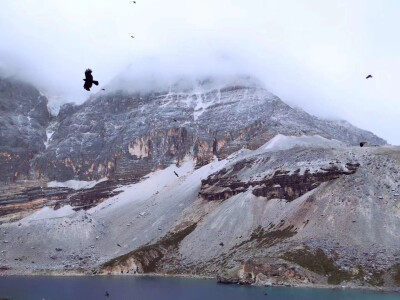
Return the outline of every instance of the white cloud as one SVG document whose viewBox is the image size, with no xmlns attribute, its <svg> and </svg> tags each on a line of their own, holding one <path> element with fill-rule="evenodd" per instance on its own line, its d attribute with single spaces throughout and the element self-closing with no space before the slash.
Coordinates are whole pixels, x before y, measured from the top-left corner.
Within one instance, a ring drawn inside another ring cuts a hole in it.
<svg viewBox="0 0 400 300">
<path fill-rule="evenodd" d="M 400 102 L 397 98 L 398 72 L 400 65 L 400 42 L 397 37 L 399 22 L 400 3 L 395 0 L 355 0 L 351 1 L 289 0 L 250 0 L 246 1 L 230 0 L 168 0 L 138 0 L 136 5 L 128 0 L 113 1 L 99 0 L 62 0 L 23 1 L 3 0 L 0 15 L 0 66 L 46 89 L 53 94 L 62 95 L 71 101 L 82 102 L 89 95 L 82 87 L 83 72 L 88 67 L 92 67 L 94 76 L 103 86 L 129 65 L 136 85 L 147 76 L 172 77 L 178 74 L 195 75 L 209 73 L 247 72 L 260 78 L 270 90 L 290 104 L 298 106 L 314 114 L 325 117 L 343 118 L 360 127 L 370 130 L 396 144 L 400 144 L 400 136 L 397 132 L 400 122 L 397 113 L 400 109 Z M 375 77 L 365 81 L 365 76 L 371 73 Z"/>
</svg>

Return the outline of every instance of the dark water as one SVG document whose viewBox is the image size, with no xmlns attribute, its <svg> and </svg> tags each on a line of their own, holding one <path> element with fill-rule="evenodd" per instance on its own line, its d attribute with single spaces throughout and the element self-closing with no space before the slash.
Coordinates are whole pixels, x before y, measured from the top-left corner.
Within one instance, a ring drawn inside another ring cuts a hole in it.
<svg viewBox="0 0 400 300">
<path fill-rule="evenodd" d="M 304 300 L 321 299 L 326 300 L 349 299 L 353 300 L 400 299 L 400 293 L 379 293 L 354 290 L 338 290 L 316 289 L 248 287 L 217 284 L 214 280 L 202 280 L 171 278 L 115 276 L 99 276 L 97 277 L 0 277 L 0 298 L 19 299 L 55 300 L 71 299 L 75 300 L 106 299 L 143 299 L 147 300 L 158 299 L 180 299 L 185 300 L 198 299 L 217 300 L 230 299 L 234 300 L 249 299 L 259 299 L 268 300 L 272 299 L 287 300 Z M 105 297 L 105 291 L 109 292 L 109 297 Z"/>
</svg>

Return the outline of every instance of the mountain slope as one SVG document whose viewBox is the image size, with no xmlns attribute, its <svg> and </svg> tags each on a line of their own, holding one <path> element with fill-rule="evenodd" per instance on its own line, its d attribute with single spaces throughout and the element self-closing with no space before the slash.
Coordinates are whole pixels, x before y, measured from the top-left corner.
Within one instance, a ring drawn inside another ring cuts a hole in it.
<svg viewBox="0 0 400 300">
<path fill-rule="evenodd" d="M 122 192 L 86 212 L 66 210 L 66 216 L 35 214 L 18 222 L 2 225 L 1 238 L 8 242 L 1 245 L 3 253 L 2 261 L 6 273 L 37 272 L 41 269 L 57 272 L 70 271 L 112 273 L 156 273 L 211 275 L 221 274 L 223 280 L 265 283 L 325 283 L 376 286 L 394 286 L 400 255 L 398 248 L 400 241 L 396 229 L 400 226 L 399 209 L 400 151 L 398 147 L 349 147 L 340 142 L 316 136 L 308 137 L 288 137 L 280 135 L 256 150 L 244 149 L 223 160 L 216 160 L 205 166 L 196 169 L 190 157 L 184 159 L 180 167 L 172 165 L 149 175 L 139 183 L 119 188 Z M 313 260 L 326 269 L 315 268 Z M 311 257 L 311 262 L 302 258 Z M 16 236 L 27 237 L 22 240 Z"/>
</svg>

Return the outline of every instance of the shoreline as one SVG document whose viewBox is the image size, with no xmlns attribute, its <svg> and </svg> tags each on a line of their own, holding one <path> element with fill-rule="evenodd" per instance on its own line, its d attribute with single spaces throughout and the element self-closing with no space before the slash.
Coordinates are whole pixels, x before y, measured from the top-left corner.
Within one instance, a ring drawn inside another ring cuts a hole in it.
<svg viewBox="0 0 400 300">
<path fill-rule="evenodd" d="M 42 276 L 47 277 L 101 277 L 107 276 L 111 277 L 115 276 L 120 277 L 149 277 L 172 278 L 192 279 L 203 280 L 214 280 L 217 285 L 222 283 L 217 283 L 216 276 L 212 276 L 188 274 L 175 274 L 157 273 L 135 274 L 123 274 L 119 275 L 111 274 L 89 274 L 84 271 L 53 271 L 45 270 L 28 273 L 0 274 L 0 279 L 3 277 L 38 277 Z M 400 287 L 385 287 L 363 286 L 358 286 L 318 284 L 304 284 L 294 283 L 274 284 L 268 285 L 265 283 L 257 282 L 252 284 L 225 284 L 228 285 L 233 285 L 253 287 L 276 288 L 291 288 L 314 289 L 350 290 L 355 290 L 375 292 L 386 293 L 400 293 Z"/>
</svg>

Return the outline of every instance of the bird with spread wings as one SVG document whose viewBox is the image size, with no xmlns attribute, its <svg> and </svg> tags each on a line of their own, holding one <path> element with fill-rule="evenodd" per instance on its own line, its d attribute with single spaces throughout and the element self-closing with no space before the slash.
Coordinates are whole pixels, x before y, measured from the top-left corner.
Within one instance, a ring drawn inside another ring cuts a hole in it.
<svg viewBox="0 0 400 300">
<path fill-rule="evenodd" d="M 100 83 L 97 81 L 93 80 L 92 71 L 91 69 L 86 69 L 85 74 L 85 79 L 82 79 L 86 82 L 85 83 L 83 87 L 88 91 L 89 91 L 93 84 L 97 85 Z"/>
</svg>

